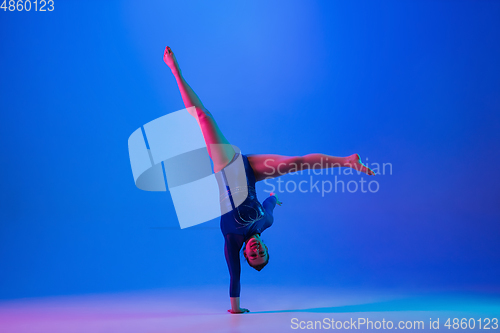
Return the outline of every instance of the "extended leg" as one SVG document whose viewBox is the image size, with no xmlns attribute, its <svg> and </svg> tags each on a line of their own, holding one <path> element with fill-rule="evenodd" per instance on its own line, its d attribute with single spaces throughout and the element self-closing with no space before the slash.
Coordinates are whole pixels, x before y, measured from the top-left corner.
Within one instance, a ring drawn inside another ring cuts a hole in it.
<svg viewBox="0 0 500 333">
<path fill-rule="evenodd" d="M 355 154 L 345 157 L 339 157 L 323 154 L 310 154 L 302 156 L 288 156 L 269 154 L 260 154 L 258 155 L 249 155 L 248 159 L 254 171 L 257 181 L 278 177 L 291 172 L 295 172 L 310 169 L 321 169 L 339 167 L 349 167 L 365 173 L 369 175 L 376 175 L 373 171 L 367 167 L 362 163 L 359 155 Z"/>
<path fill-rule="evenodd" d="M 234 150 L 219 128 L 212 115 L 204 106 L 199 98 L 188 84 L 183 77 L 175 57 L 171 49 L 167 46 L 164 53 L 164 61 L 170 68 L 176 79 L 184 104 L 186 108 L 195 107 L 194 109 L 188 110 L 193 117 L 197 120 L 203 134 L 207 148 L 214 165 L 214 172 L 218 172 L 223 168 L 231 161 L 235 154 Z"/>
</svg>

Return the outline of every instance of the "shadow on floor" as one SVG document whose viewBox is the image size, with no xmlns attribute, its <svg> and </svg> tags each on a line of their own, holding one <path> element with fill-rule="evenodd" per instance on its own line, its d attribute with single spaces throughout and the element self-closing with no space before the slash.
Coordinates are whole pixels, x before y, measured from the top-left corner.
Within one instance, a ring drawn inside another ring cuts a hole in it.
<svg viewBox="0 0 500 333">
<path fill-rule="evenodd" d="M 298 312 L 311 313 L 346 313 L 369 312 L 411 311 L 452 311 L 475 312 L 483 312 L 500 313 L 500 298 L 494 297 L 453 297 L 447 296 L 443 297 L 437 296 L 433 297 L 417 297 L 365 304 L 328 307 L 301 309 L 296 309 L 269 311 L 250 312 L 254 314 Z"/>
</svg>

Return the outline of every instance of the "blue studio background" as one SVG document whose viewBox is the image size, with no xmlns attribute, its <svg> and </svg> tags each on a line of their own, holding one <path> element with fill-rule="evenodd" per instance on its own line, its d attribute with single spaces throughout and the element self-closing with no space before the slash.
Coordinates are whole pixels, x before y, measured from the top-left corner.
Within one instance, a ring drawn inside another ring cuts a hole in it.
<svg viewBox="0 0 500 333">
<path fill-rule="evenodd" d="M 223 1 L 55 1 L 54 12 L 0 12 L 0 153 L 2 178 L 0 196 L 0 299 L 165 288 L 194 288 L 228 284 L 229 276 L 223 254 L 223 239 L 216 220 L 180 231 L 169 192 L 144 192 L 135 187 L 129 161 L 127 139 L 140 126 L 163 115 L 185 108 L 173 77 L 161 58 L 166 45 L 171 46 L 189 83 L 216 118 L 227 138 L 245 153 L 271 153 L 297 155 L 318 152 L 341 156 L 358 152 L 367 163 L 391 163 L 392 171 L 376 177 L 379 192 L 280 193 L 284 205 L 275 210 L 275 224 L 262 235 L 270 251 L 270 264 L 260 273 L 243 264 L 242 298 L 251 284 L 327 286 L 335 288 L 402 288 L 412 290 L 455 290 L 497 292 L 500 288 L 500 184 L 498 147 L 500 124 L 500 2 L 496 1 L 284 1 Z M 283 181 L 309 180 L 308 174 L 284 176 Z M 338 180 L 360 182 L 361 175 L 338 175 Z M 315 177 L 315 181 L 335 180 L 331 174 Z M 259 197 L 265 199 L 266 184 L 259 184 Z"/>
</svg>

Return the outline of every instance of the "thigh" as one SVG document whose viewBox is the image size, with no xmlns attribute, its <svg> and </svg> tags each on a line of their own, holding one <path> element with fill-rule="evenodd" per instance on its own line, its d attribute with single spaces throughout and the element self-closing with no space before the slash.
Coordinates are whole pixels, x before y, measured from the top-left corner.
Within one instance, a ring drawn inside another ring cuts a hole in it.
<svg viewBox="0 0 500 333">
<path fill-rule="evenodd" d="M 253 155 L 248 155 L 248 160 L 254 172 L 257 181 L 278 177 L 286 174 L 291 172 L 295 172 L 301 170 L 302 165 L 300 156 L 290 156 L 271 154 L 257 154 Z"/>
<path fill-rule="evenodd" d="M 233 159 L 235 152 L 233 148 L 220 129 L 211 113 L 207 109 L 196 108 L 196 117 L 203 134 L 206 145 L 210 156 L 214 164 L 214 172 L 218 172 L 228 164 Z"/>
</svg>

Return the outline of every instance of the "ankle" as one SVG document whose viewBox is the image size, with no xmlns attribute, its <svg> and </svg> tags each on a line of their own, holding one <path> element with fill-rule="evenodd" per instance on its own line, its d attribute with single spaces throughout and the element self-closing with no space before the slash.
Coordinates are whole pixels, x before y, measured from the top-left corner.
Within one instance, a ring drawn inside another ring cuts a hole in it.
<svg viewBox="0 0 500 333">
<path fill-rule="evenodd" d="M 348 167 L 353 167 L 356 163 L 357 162 L 356 158 L 356 154 L 352 154 L 354 155 L 347 156 L 343 158 L 344 160 L 343 166 Z"/>
<path fill-rule="evenodd" d="M 182 77 L 182 74 L 180 68 L 176 67 L 174 68 L 170 68 L 172 73 L 175 77 Z"/>
<path fill-rule="evenodd" d="M 348 164 L 352 163 L 349 161 L 351 161 L 350 156 L 347 156 L 342 158 L 341 166 L 345 167 L 349 167 L 350 165 Z"/>
</svg>

